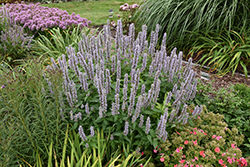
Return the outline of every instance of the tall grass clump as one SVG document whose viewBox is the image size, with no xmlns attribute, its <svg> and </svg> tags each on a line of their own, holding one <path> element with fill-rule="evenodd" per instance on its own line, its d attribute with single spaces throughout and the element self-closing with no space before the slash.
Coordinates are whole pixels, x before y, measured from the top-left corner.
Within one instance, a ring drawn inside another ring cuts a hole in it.
<svg viewBox="0 0 250 167">
<path fill-rule="evenodd" d="M 63 112 L 62 114 L 63 103 L 61 91 L 62 87 L 62 73 L 59 71 L 48 70 L 44 71 L 42 63 L 39 63 L 35 61 L 31 61 L 25 69 L 17 71 L 8 71 L 1 76 L 0 86 L 1 84 L 0 95 L 0 126 L 1 124 L 0 133 L 0 151 L 1 149 L 0 161 L 3 166 L 14 166 L 20 164 L 26 164 L 25 161 L 33 164 L 36 160 L 36 155 L 40 155 L 41 159 L 45 160 L 48 159 L 47 151 L 51 142 L 53 142 L 55 151 L 59 153 L 62 149 L 63 143 L 62 139 L 64 135 L 67 124 L 67 122 L 63 121 Z"/>
<path fill-rule="evenodd" d="M 148 33 L 152 32 L 157 24 L 161 25 L 160 35 L 158 36 L 163 37 L 163 33 L 166 32 L 167 34 L 167 42 L 168 46 L 177 46 L 182 48 L 188 45 L 194 38 L 193 34 L 190 34 L 189 31 L 195 32 L 199 32 L 208 33 L 213 30 L 218 33 L 225 29 L 230 30 L 236 27 L 240 29 L 239 33 L 245 32 L 249 26 L 249 11 L 250 5 L 249 1 L 245 0 L 226 0 L 228 1 L 220 0 L 176 0 L 148 0 L 141 5 L 141 10 L 137 12 L 136 22 L 139 27 L 145 23 L 148 27 Z"/>
<path fill-rule="evenodd" d="M 189 55 L 195 58 L 201 57 L 198 62 L 203 65 L 206 64 L 211 67 L 209 71 L 218 70 L 218 74 L 222 76 L 229 72 L 232 72 L 232 77 L 237 70 L 244 74 L 246 78 L 250 72 L 248 68 L 250 64 L 250 53 L 249 55 L 250 47 L 250 39 L 248 34 L 240 34 L 236 31 L 232 30 L 228 31 L 224 29 L 221 33 L 211 32 L 207 33 L 209 34 L 199 33 L 194 33 L 197 37 L 191 45 L 192 49 L 190 50 Z"/>
<path fill-rule="evenodd" d="M 147 26 L 143 25 L 143 30 L 136 39 L 134 24 L 130 24 L 129 35 L 123 35 L 123 32 L 121 20 L 118 20 L 117 29 L 115 40 L 111 42 L 111 34 L 109 24 L 105 25 L 102 33 L 97 37 L 87 37 L 83 33 L 83 39 L 78 44 L 78 51 L 71 47 L 67 47 L 67 55 L 58 58 L 59 67 L 52 58 L 53 65 L 50 68 L 60 68 L 63 74 L 63 87 L 66 99 L 68 104 L 64 111 L 68 116 L 69 121 L 74 124 L 73 129 L 77 129 L 82 140 L 82 144 L 87 148 L 91 146 L 95 135 L 94 130 L 103 129 L 105 135 L 110 133 L 111 147 L 116 148 L 119 146 L 128 147 L 127 151 L 134 150 L 141 146 L 145 149 L 156 147 L 160 141 L 165 141 L 175 126 L 180 126 L 197 117 L 202 110 L 203 106 L 196 106 L 192 114 L 188 114 L 190 101 L 195 97 L 197 81 L 195 77 L 196 73 L 191 68 L 192 64 L 189 58 L 189 63 L 185 69 L 182 68 L 182 51 L 177 56 L 176 48 L 172 51 L 171 55 L 167 56 L 165 44 L 166 40 L 166 35 L 164 36 L 163 43 L 161 50 L 156 50 L 155 47 L 158 39 L 159 25 L 156 26 L 156 31 L 152 34 L 150 44 L 146 39 Z"/>
<path fill-rule="evenodd" d="M 76 49 L 78 49 L 78 41 L 79 43 L 81 39 L 82 41 L 82 33 L 85 33 L 87 36 L 90 32 L 90 28 L 85 27 L 81 29 L 80 25 L 78 25 L 78 26 L 72 29 L 62 30 L 58 27 L 47 31 L 51 34 L 48 36 L 40 34 L 38 38 L 35 40 L 35 44 L 33 48 L 34 52 L 34 54 L 41 57 L 42 56 L 46 56 L 50 59 L 51 57 L 55 59 L 56 59 L 63 54 L 66 54 L 66 47 L 70 45 L 71 46 Z"/>
</svg>

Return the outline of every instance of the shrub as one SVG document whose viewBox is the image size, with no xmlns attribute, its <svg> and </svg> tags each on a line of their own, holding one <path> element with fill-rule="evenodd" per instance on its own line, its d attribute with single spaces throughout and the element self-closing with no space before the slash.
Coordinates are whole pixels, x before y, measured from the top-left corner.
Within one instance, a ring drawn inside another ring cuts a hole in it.
<svg viewBox="0 0 250 167">
<path fill-rule="evenodd" d="M 9 16 L 9 12 L 3 6 L 3 10 L 0 11 L 0 25 L 2 32 L 1 30 L 0 53 L 0 65 L 4 61 L 8 62 L 9 64 L 13 64 L 14 62 L 24 58 L 26 57 L 31 47 L 31 42 L 33 41 L 33 37 L 27 35 L 29 34 L 24 33 L 23 27 L 17 25 L 15 21 Z"/>
<path fill-rule="evenodd" d="M 250 136 L 249 137 L 250 131 L 250 123 L 249 119 L 250 115 L 249 108 L 245 108 L 249 105 L 249 101 L 246 101 L 248 96 L 245 96 L 236 89 L 240 89 L 245 90 L 245 93 L 249 92 L 247 90 L 247 86 L 243 87 L 236 86 L 235 88 L 231 87 L 226 89 L 220 89 L 216 91 L 212 89 L 212 87 L 208 85 L 207 86 L 201 85 L 203 84 L 198 84 L 198 91 L 196 96 L 194 99 L 195 104 L 203 104 L 207 106 L 208 110 L 214 113 L 218 113 L 224 115 L 226 123 L 227 123 L 229 128 L 233 128 L 235 125 L 237 129 L 238 129 L 240 134 L 244 134 L 245 138 L 244 143 L 240 148 L 243 152 L 244 157 L 245 156 L 249 156 L 250 154 L 249 150 Z M 209 96 L 213 95 L 213 97 Z M 243 98 L 246 97 L 246 99 Z"/>
<path fill-rule="evenodd" d="M 159 163 L 164 163 L 168 166 L 196 166 L 196 165 L 208 167 L 209 166 L 235 166 L 241 163 L 245 165 L 247 164 L 246 160 L 242 156 L 242 152 L 238 147 L 242 144 L 244 136 L 238 134 L 237 128 L 228 128 L 226 123 L 223 120 L 224 116 L 219 114 L 215 114 L 211 112 L 207 112 L 204 110 L 200 115 L 199 119 L 194 120 L 194 125 L 187 124 L 177 129 L 176 133 L 172 134 L 170 138 L 166 141 L 162 143 L 159 151 L 159 155 L 157 159 Z"/>
<path fill-rule="evenodd" d="M 130 26 L 129 36 L 123 35 L 122 24 L 120 19 L 118 22 L 116 37 L 114 41 L 115 45 L 111 45 L 110 30 L 109 24 L 104 26 L 103 33 L 96 37 L 87 38 L 83 33 L 83 40 L 79 42 L 77 54 L 73 47 L 67 47 L 68 62 L 65 55 L 59 58 L 58 61 L 60 68 L 63 72 L 64 84 L 64 92 L 69 105 L 65 108 L 65 112 L 69 113 L 69 118 L 74 125 L 75 130 L 77 126 L 84 145 L 90 141 L 85 134 L 92 134 L 93 129 L 103 128 L 105 134 L 111 133 L 112 147 L 123 146 L 128 145 L 130 149 L 135 150 L 139 146 L 143 145 L 144 148 L 157 146 L 158 141 L 166 140 L 168 133 L 171 133 L 171 128 L 172 124 L 184 124 L 199 114 L 202 110 L 202 106 L 196 106 L 194 114 L 187 114 L 187 102 L 195 97 L 197 80 L 195 78 L 195 73 L 191 68 L 191 58 L 186 69 L 182 72 L 182 53 L 176 54 L 176 49 L 173 50 L 171 56 L 166 55 L 166 49 L 163 45 L 161 50 L 156 51 L 155 47 L 158 37 L 158 25 L 156 28 L 156 33 L 153 33 L 149 47 L 146 38 L 146 29 L 145 25 L 135 40 L 133 23 Z M 52 68 L 59 68 L 52 58 L 53 63 Z M 156 102 L 160 108 L 155 106 Z M 165 129 L 169 129 L 167 133 Z"/>
<path fill-rule="evenodd" d="M 17 24 L 23 25 L 24 28 L 29 28 L 27 29 L 33 32 L 31 33 L 36 33 L 39 31 L 44 31 L 49 28 L 58 27 L 62 29 L 72 28 L 80 24 L 82 28 L 83 27 L 87 27 L 90 22 L 85 18 L 81 18 L 79 14 L 75 15 L 73 12 L 70 16 L 67 11 L 63 11 L 57 8 L 53 8 L 45 7 L 41 6 L 40 3 L 33 4 L 27 5 L 22 3 L 20 4 L 15 4 L 17 5 L 9 4 L 6 5 L 6 9 L 9 10 L 11 18 L 14 18 Z"/>
<path fill-rule="evenodd" d="M 7 165 L 5 166 L 13 166 L 19 164 L 25 164 L 22 159 L 32 164 L 37 160 L 35 155 L 40 154 L 42 160 L 48 159 L 47 152 L 50 143 L 53 142 L 55 150 L 58 154 L 63 147 L 63 139 L 67 123 L 63 118 L 63 113 L 60 111 L 63 105 L 61 96 L 62 82 L 62 73 L 59 71 L 48 70 L 44 71 L 42 64 L 35 61 L 30 61 L 28 66 L 18 71 L 13 71 L 7 72 L 1 77 L 0 84 L 2 88 L 0 91 L 0 126 L 1 124 L 0 133 L 0 142 L 1 140 L 0 149 L 0 160 L 4 162 L 6 159 Z"/>
<path fill-rule="evenodd" d="M 13 3 L 20 3 L 22 1 L 20 0 L 0 0 L 0 4 Z"/>
<path fill-rule="evenodd" d="M 124 33 L 128 33 L 129 29 L 129 26 L 132 22 L 132 17 L 136 11 L 140 6 L 141 5 L 136 4 L 130 5 L 127 3 L 123 4 L 125 5 L 121 5 L 119 11 L 122 11 L 123 15 L 122 17 L 122 21 Z"/>
<path fill-rule="evenodd" d="M 248 85 L 244 84 L 237 84 L 232 88 L 238 93 L 236 93 L 238 97 L 240 97 L 242 100 L 241 109 L 244 110 L 249 110 L 250 108 L 250 87 Z"/>
</svg>

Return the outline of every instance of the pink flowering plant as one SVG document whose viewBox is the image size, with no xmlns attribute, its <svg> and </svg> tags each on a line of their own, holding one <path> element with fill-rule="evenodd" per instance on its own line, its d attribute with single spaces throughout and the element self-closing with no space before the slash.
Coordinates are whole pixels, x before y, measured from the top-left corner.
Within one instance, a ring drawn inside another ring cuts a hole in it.
<svg viewBox="0 0 250 167">
<path fill-rule="evenodd" d="M 73 12 L 70 16 L 67 11 L 63 11 L 58 8 L 54 8 L 44 7 L 40 5 L 40 3 L 33 4 L 27 5 L 22 2 L 23 3 L 13 4 L 6 4 L 5 8 L 9 11 L 10 15 L 10 17 L 14 19 L 16 23 L 22 26 L 30 32 L 37 34 L 38 32 L 42 33 L 46 30 L 50 28 L 52 28 L 59 27 L 59 28 L 64 30 L 69 28 L 73 28 L 79 25 L 83 28 L 83 27 L 87 27 L 91 22 L 89 21 L 85 18 L 81 18 L 79 14 L 77 15 Z M 0 11 L 2 10 L 0 7 Z"/>
<path fill-rule="evenodd" d="M 158 155 L 156 159 L 161 163 L 164 163 L 165 165 L 177 167 L 180 166 L 190 167 L 203 166 L 231 166 L 247 166 L 248 163 L 246 159 L 242 157 L 242 151 L 238 148 L 244 140 L 244 136 L 239 134 L 237 128 L 233 128 L 231 129 L 227 128 L 227 124 L 223 120 L 224 116 L 219 114 L 215 114 L 211 112 L 207 112 L 206 107 L 198 118 L 191 123 L 189 123 L 181 127 L 176 127 L 176 133 L 174 133 L 164 142 L 160 145 L 161 150 L 158 150 Z M 194 111 L 191 108 L 189 111 L 190 112 Z"/>
<path fill-rule="evenodd" d="M 123 4 L 125 5 L 121 5 L 119 11 L 122 11 L 123 15 L 122 16 L 122 20 L 123 26 L 125 33 L 128 32 L 129 26 L 132 22 L 133 24 L 132 17 L 136 11 L 140 6 L 141 5 L 136 4 L 130 5 L 127 3 Z M 121 15 L 117 16 L 120 17 L 120 16 Z"/>
</svg>

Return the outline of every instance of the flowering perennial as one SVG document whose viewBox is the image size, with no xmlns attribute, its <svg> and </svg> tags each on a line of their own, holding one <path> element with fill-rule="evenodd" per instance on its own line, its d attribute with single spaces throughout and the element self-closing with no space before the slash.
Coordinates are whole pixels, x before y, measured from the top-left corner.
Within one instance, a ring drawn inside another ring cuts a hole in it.
<svg viewBox="0 0 250 167">
<path fill-rule="evenodd" d="M 44 7 L 40 5 L 40 3 L 33 4 L 27 5 L 23 3 L 19 3 L 17 4 L 6 4 L 6 8 L 9 12 L 10 13 L 10 17 L 14 19 L 17 24 L 23 25 L 24 28 L 28 27 L 27 28 L 32 31 L 39 31 L 39 30 L 43 31 L 48 28 L 58 27 L 63 29 L 67 29 L 68 27 L 72 27 L 76 26 L 80 24 L 81 27 L 85 27 L 92 22 L 89 21 L 85 18 L 81 18 L 79 14 L 77 15 L 73 12 L 70 16 L 67 11 L 63 11 L 58 8 L 54 8 Z M 0 10 L 2 9 L 1 7 Z"/>
<path fill-rule="evenodd" d="M 192 114 L 188 114 L 186 102 L 193 99 L 196 93 L 197 80 L 195 78 L 196 74 L 192 69 L 192 59 L 189 59 L 189 62 L 185 70 L 182 70 L 182 51 L 177 55 L 176 48 L 171 52 L 170 56 L 167 56 L 165 42 L 167 37 L 165 33 L 163 43 L 161 50 L 155 50 L 158 38 L 159 24 L 156 28 L 156 32 L 152 32 L 150 42 L 147 41 L 147 27 L 143 26 L 143 30 L 139 33 L 137 38 L 135 38 L 135 28 L 132 23 L 129 27 L 129 31 L 128 35 L 123 35 L 123 28 L 121 20 L 118 20 L 116 34 L 113 47 L 111 44 L 111 39 L 110 24 L 105 25 L 101 34 L 97 37 L 88 37 L 83 33 L 83 40 L 78 43 L 79 52 L 76 52 L 71 46 L 67 47 L 68 62 L 65 54 L 58 59 L 59 65 L 64 77 L 64 91 L 71 108 L 77 108 L 79 103 L 76 85 L 73 80 L 70 79 L 69 74 L 72 73 L 78 78 L 83 92 L 88 92 L 98 91 L 99 99 L 99 112 L 91 112 L 85 107 L 87 112 L 82 112 L 83 115 L 91 116 L 92 113 L 99 113 L 99 119 L 105 119 L 105 117 L 115 116 L 126 113 L 123 117 L 123 135 L 127 136 L 130 128 L 135 127 L 137 123 L 139 128 L 144 129 L 145 134 L 149 134 L 153 127 L 159 139 L 167 140 L 166 122 L 175 123 L 181 123 L 186 124 L 188 120 L 199 115 L 203 109 L 202 106 L 196 106 Z M 160 101 L 165 104 L 165 108 L 159 122 L 158 126 L 154 128 L 150 114 L 146 114 L 144 110 L 154 110 L 156 102 L 159 102 L 159 95 L 162 93 L 168 93 L 167 103 Z M 173 89 L 171 93 L 165 92 L 160 88 L 167 82 L 174 85 Z M 142 82 L 145 78 L 152 78 L 152 83 Z M 114 96 L 113 100 L 109 100 L 110 96 Z M 93 107 L 97 104 L 93 104 L 89 107 Z"/>
</svg>

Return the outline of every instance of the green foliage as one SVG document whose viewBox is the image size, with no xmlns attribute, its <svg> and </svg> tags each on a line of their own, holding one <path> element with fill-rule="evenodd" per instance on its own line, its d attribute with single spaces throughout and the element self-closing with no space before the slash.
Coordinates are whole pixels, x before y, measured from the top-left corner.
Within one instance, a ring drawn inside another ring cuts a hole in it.
<svg viewBox="0 0 250 167">
<path fill-rule="evenodd" d="M 237 84 L 235 85 L 234 85 L 233 89 L 237 92 L 237 96 L 241 98 L 242 100 L 241 105 L 241 109 L 244 110 L 249 110 L 250 108 L 250 87 L 248 85 L 244 84 Z"/>
<path fill-rule="evenodd" d="M 23 159 L 30 163 L 34 163 L 36 158 L 36 153 L 40 153 L 41 159 L 45 160 L 49 157 L 46 153 L 49 148 L 49 144 L 53 142 L 56 152 L 60 152 L 62 150 L 63 142 L 61 139 L 64 135 L 66 127 L 66 122 L 60 117 L 64 115 L 61 110 L 62 102 L 60 98 L 61 97 L 62 81 L 61 72 L 48 70 L 45 72 L 41 63 L 34 61 L 30 61 L 28 65 L 20 70 L 14 69 L 11 71 L 6 71 L 1 77 L 0 85 L 2 86 L 0 97 L 0 123 L 1 127 L 0 129 L 1 151 L 0 160 L 4 161 L 8 164 L 5 166 L 10 166 L 19 162 L 20 164 L 24 164 Z M 50 82 L 45 81 L 49 78 Z M 9 143 L 6 146 L 5 143 Z"/>
<path fill-rule="evenodd" d="M 242 152 L 237 148 L 242 144 L 244 136 L 238 134 L 237 128 L 227 128 L 227 124 L 223 121 L 224 116 L 219 114 L 215 114 L 211 112 L 207 112 L 205 108 L 198 119 L 194 120 L 194 126 L 188 124 L 178 128 L 176 128 L 176 133 L 173 133 L 166 142 L 163 142 L 160 146 L 161 150 L 158 150 L 159 152 L 157 159 L 158 163 L 163 163 L 164 161 L 165 166 L 173 166 L 176 164 L 200 165 L 208 167 L 216 166 L 220 166 L 219 160 L 224 160 L 223 164 L 225 164 L 228 166 L 233 166 L 239 164 L 236 160 L 242 158 Z M 228 156 L 232 161 L 232 163 L 229 163 Z M 163 162 L 159 162 L 161 157 Z"/>
<path fill-rule="evenodd" d="M 249 117 L 250 119 L 249 99 L 249 95 L 248 93 L 250 89 L 245 85 L 236 85 L 236 86 L 225 89 L 224 88 L 217 90 L 219 91 L 214 91 L 211 86 L 212 85 L 208 85 L 198 84 L 198 92 L 194 100 L 195 104 L 203 104 L 207 106 L 208 110 L 215 113 L 219 113 L 224 115 L 226 123 L 227 123 L 230 129 L 234 126 L 238 129 L 241 134 L 244 134 L 245 138 L 244 144 L 239 148 L 243 151 L 243 156 L 249 156 L 250 154 L 249 150 L 250 146 L 250 127 L 250 122 Z"/>
<path fill-rule="evenodd" d="M 116 165 L 116 166 L 125 167 L 129 166 L 138 165 L 142 161 L 147 161 L 139 155 L 135 154 L 135 152 L 126 156 L 120 152 L 120 148 L 114 152 L 110 153 L 109 140 L 104 138 L 103 132 L 97 132 L 97 136 L 95 136 L 96 142 L 91 144 L 95 145 L 93 148 L 91 145 L 88 149 L 81 145 L 79 134 L 78 136 L 74 131 L 71 131 L 68 136 L 68 129 L 67 129 L 64 141 L 63 152 L 64 153 L 60 154 L 56 154 L 52 141 L 49 147 L 48 154 L 49 158 L 47 162 L 42 165 L 43 159 L 41 159 L 39 154 L 37 154 L 37 162 L 35 163 L 37 167 L 45 167 L 43 166 L 51 167 L 55 165 L 62 167 L 83 167 L 81 166 L 90 167 L 103 167 L 101 166 L 110 167 Z M 24 161 L 30 166 L 32 166 L 28 162 Z M 62 155 L 58 157 L 57 155 Z"/>
<path fill-rule="evenodd" d="M 244 35 L 232 30 L 228 31 L 225 30 L 219 33 L 214 32 L 204 33 L 193 33 L 197 38 L 193 44 L 192 43 L 192 48 L 189 53 L 193 57 L 194 54 L 198 53 L 197 56 L 201 55 L 203 57 L 197 62 L 203 65 L 207 63 L 211 68 L 213 70 L 218 69 L 220 75 L 224 75 L 231 71 L 233 76 L 238 66 L 241 66 L 243 70 L 242 72 L 244 73 L 246 78 L 250 71 L 246 68 L 250 65 L 250 39 L 248 36 Z"/>
<path fill-rule="evenodd" d="M 63 30 L 58 27 L 50 30 L 47 30 L 45 35 L 39 34 L 38 38 L 35 42 L 34 50 L 34 54 L 39 56 L 43 56 L 56 59 L 62 55 L 67 53 L 66 48 L 66 47 L 71 46 L 78 50 L 78 43 L 82 38 L 82 34 L 88 35 L 90 33 L 90 29 L 85 27 L 81 30 L 79 24 L 78 26 L 72 29 Z"/>
<path fill-rule="evenodd" d="M 224 29 L 228 29 L 231 30 L 234 26 L 240 29 L 240 33 L 248 27 L 249 23 L 249 9 L 250 5 L 248 0 L 230 0 L 226 1 L 222 0 L 214 0 L 210 1 L 204 0 L 148 0 L 141 6 L 141 10 L 137 14 L 138 16 L 135 22 L 137 23 L 139 28 L 145 23 L 148 27 L 148 33 L 152 32 L 156 24 L 160 24 L 161 27 L 160 34 L 161 37 L 165 31 L 167 34 L 167 45 L 182 48 L 188 44 L 188 41 L 192 42 L 194 38 L 193 34 L 189 34 L 188 31 L 194 32 L 199 31 L 206 33 L 213 31 L 220 32 Z"/>
</svg>

